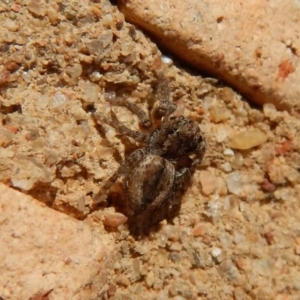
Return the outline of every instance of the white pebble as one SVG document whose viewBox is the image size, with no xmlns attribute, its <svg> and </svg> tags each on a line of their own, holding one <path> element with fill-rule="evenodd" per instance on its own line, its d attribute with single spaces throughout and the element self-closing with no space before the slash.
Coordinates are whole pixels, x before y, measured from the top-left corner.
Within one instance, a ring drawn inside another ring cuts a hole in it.
<svg viewBox="0 0 300 300">
<path fill-rule="evenodd" d="M 170 65 L 173 63 L 173 60 L 170 58 L 166 56 L 162 56 L 162 60 L 165 64 Z"/>
<path fill-rule="evenodd" d="M 234 156 L 234 151 L 231 149 L 228 148 L 223 151 L 223 155 L 228 156 Z"/>
<path fill-rule="evenodd" d="M 270 103 L 267 103 L 263 105 L 263 111 L 265 115 L 265 116 L 269 117 L 273 117 L 276 112 L 276 110 L 275 105 Z"/>
<path fill-rule="evenodd" d="M 227 173 L 231 172 L 232 171 L 232 167 L 230 163 L 229 162 L 225 162 L 225 163 L 221 165 L 222 170 Z"/>
<path fill-rule="evenodd" d="M 229 191 L 234 194 L 238 195 L 242 192 L 243 188 L 243 183 L 240 174 L 240 172 L 236 171 L 228 175 L 227 180 L 227 186 Z"/>
<path fill-rule="evenodd" d="M 222 253 L 222 250 L 221 249 L 217 247 L 213 247 L 211 251 L 211 253 L 212 257 L 216 258 L 217 257 Z"/>
<path fill-rule="evenodd" d="M 26 191 L 30 190 L 34 185 L 35 182 L 33 180 L 29 179 L 16 179 L 12 178 L 11 181 L 13 186 L 17 188 L 19 188 Z"/>
<path fill-rule="evenodd" d="M 217 132 L 216 135 L 216 139 L 218 143 L 222 143 L 223 142 L 227 139 L 228 135 L 228 134 L 227 130 L 222 127 L 220 127 Z"/>
<path fill-rule="evenodd" d="M 56 107 L 64 104 L 69 100 L 67 96 L 65 94 L 58 92 L 56 92 L 53 97 L 52 102 L 52 107 Z"/>
<path fill-rule="evenodd" d="M 99 81 L 103 75 L 99 72 L 98 71 L 94 71 L 91 75 L 90 77 L 92 81 Z"/>
</svg>

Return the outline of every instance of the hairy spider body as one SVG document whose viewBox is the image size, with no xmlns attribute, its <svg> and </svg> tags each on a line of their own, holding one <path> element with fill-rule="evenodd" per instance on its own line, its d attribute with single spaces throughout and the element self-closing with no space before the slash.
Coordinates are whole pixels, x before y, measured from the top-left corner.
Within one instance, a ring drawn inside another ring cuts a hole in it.
<svg viewBox="0 0 300 300">
<path fill-rule="evenodd" d="M 180 207 L 180 199 L 183 185 L 191 176 L 195 169 L 196 165 L 200 163 L 203 157 L 205 150 L 205 143 L 203 139 L 198 125 L 195 121 L 182 117 L 183 116 L 166 118 L 175 110 L 176 105 L 168 100 L 168 90 L 167 83 L 163 78 L 158 86 L 157 96 L 161 102 L 156 114 L 160 116 L 166 114 L 164 122 L 149 135 L 129 129 L 118 121 L 117 117 L 112 112 L 111 121 L 101 114 L 95 113 L 96 120 L 107 123 L 115 128 L 119 134 L 126 135 L 141 143 L 142 147 L 131 153 L 120 166 L 116 173 L 104 184 L 99 194 L 100 197 L 108 191 L 110 187 L 120 176 L 123 177 L 123 182 L 126 194 L 125 198 L 127 210 L 127 214 L 129 218 L 129 227 L 131 232 L 141 234 L 152 225 L 156 224 L 166 218 L 172 218 L 178 211 Z M 137 114 L 143 123 L 152 124 L 152 122 L 145 119 L 145 114 Z M 139 110 L 132 107 L 133 104 L 124 106 L 124 104 L 121 106 L 130 107 L 131 112 L 138 112 Z M 187 165 L 181 163 L 186 159 L 193 161 Z M 191 160 L 190 155 L 195 157 Z M 120 100 L 117 104 L 123 103 Z"/>
<path fill-rule="evenodd" d="M 174 192 L 174 183 L 176 179 L 176 172 L 173 164 L 159 156 L 153 155 L 145 155 L 132 171 L 124 178 L 127 200 L 127 209 L 131 228 L 135 223 L 140 225 L 139 227 L 147 228 L 150 226 L 159 222 L 169 216 L 165 215 L 170 211 L 173 204 L 171 200 Z"/>
<path fill-rule="evenodd" d="M 149 153 L 158 155 L 171 160 L 175 160 L 195 152 L 198 150 L 201 152 L 199 148 L 203 147 L 203 141 L 198 124 L 194 121 L 189 119 L 184 118 L 182 117 L 176 117 L 164 123 L 155 130 L 152 134 L 149 139 L 148 151 Z"/>
</svg>

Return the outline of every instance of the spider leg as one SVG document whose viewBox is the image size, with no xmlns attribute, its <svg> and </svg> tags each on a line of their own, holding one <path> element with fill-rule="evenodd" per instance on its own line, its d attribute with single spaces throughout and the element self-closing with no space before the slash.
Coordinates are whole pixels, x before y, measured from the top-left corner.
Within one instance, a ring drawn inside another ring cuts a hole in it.
<svg viewBox="0 0 300 300">
<path fill-rule="evenodd" d="M 105 201 L 107 197 L 107 194 L 111 187 L 120 176 L 121 176 L 120 167 L 119 168 L 104 184 L 101 188 L 99 192 L 94 197 L 94 202 L 95 204 L 100 203 Z"/>
<path fill-rule="evenodd" d="M 174 189 L 172 194 L 170 197 L 169 201 L 169 205 L 166 218 L 167 217 L 169 219 L 173 219 L 178 213 L 180 211 L 182 194 L 183 194 L 184 190 L 184 185 L 188 182 L 191 177 L 192 173 L 191 173 L 189 168 L 184 168 L 177 171 L 176 170 L 174 185 Z"/>
<path fill-rule="evenodd" d="M 175 110 L 177 106 L 174 102 L 170 102 L 170 94 L 168 81 L 164 76 L 163 74 L 159 74 L 158 81 L 158 83 L 156 87 L 156 96 L 159 101 L 159 103 L 158 107 L 155 112 L 155 116 L 158 118 L 162 118 L 162 117 L 171 115 Z"/>
<path fill-rule="evenodd" d="M 107 118 L 107 117 L 100 113 L 94 113 L 94 116 L 97 122 L 101 125 L 102 122 L 106 123 L 116 129 L 116 130 L 120 135 L 124 135 L 128 136 L 132 138 L 138 142 L 146 142 L 149 140 L 149 136 L 138 131 L 132 130 L 127 127 L 123 124 L 119 122 L 114 112 L 112 110 L 111 112 L 111 119 Z"/>
<path fill-rule="evenodd" d="M 113 126 L 117 129 L 120 134 L 129 136 L 139 142 L 144 142 L 148 141 L 149 137 L 149 136 L 145 134 L 138 131 L 132 130 L 127 127 L 123 124 L 119 122 L 114 112 L 112 110 L 111 112 L 111 117 L 113 124 Z"/>
<path fill-rule="evenodd" d="M 106 199 L 108 191 L 110 190 L 111 186 L 115 183 L 118 178 L 122 176 L 126 176 L 129 172 L 129 171 L 132 166 L 137 164 L 144 156 L 146 152 L 145 148 L 140 148 L 131 153 L 119 167 L 117 171 L 103 184 L 99 192 L 98 193 L 94 198 L 94 203 L 98 203 L 102 202 Z"/>
<path fill-rule="evenodd" d="M 135 104 L 131 102 L 124 98 L 115 96 L 113 101 L 112 99 L 111 101 L 110 97 L 106 97 L 105 100 L 110 103 L 114 105 L 121 106 L 126 108 L 138 117 L 143 127 L 148 128 L 152 126 L 152 125 L 151 121 L 146 113 L 140 108 Z"/>
<path fill-rule="evenodd" d="M 196 169 L 197 165 L 199 165 L 202 161 L 205 154 L 205 150 L 206 144 L 204 140 L 203 139 L 201 143 L 199 143 L 199 144 L 195 154 L 196 154 L 196 157 L 195 157 L 191 166 L 189 169 L 191 173 L 194 173 Z"/>
</svg>

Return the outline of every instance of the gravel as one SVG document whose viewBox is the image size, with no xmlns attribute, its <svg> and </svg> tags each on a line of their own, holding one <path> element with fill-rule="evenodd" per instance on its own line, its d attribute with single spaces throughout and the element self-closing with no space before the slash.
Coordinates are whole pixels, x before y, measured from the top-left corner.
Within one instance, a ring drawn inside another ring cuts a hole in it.
<svg viewBox="0 0 300 300">
<path fill-rule="evenodd" d="M 102 234 L 110 236 L 117 245 L 116 261 L 107 280 L 107 285 L 98 299 L 225 299 L 297 299 L 299 291 L 300 227 L 299 197 L 300 193 L 300 120 L 284 111 L 277 111 L 273 105 L 267 103 L 261 108 L 254 108 L 232 89 L 177 66 L 177 62 L 163 56 L 154 43 L 139 30 L 124 21 L 123 15 L 106 0 L 98 2 L 73 1 L 66 6 L 59 1 L 43 2 L 30 1 L 27 5 L 10 5 L 2 1 L 0 22 L 5 30 L 0 34 L 0 104 L 0 181 L 34 197 L 55 209 L 86 222 Z M 94 199 L 101 186 L 116 170 L 127 152 L 136 146 L 132 141 L 120 138 L 109 125 L 98 126 L 91 116 L 94 109 L 108 115 L 112 108 L 121 121 L 132 129 L 138 129 L 138 119 L 124 108 L 111 106 L 105 99 L 113 93 L 135 103 L 145 110 L 151 102 L 158 72 L 163 69 L 169 80 L 172 98 L 177 104 L 176 114 L 197 120 L 207 143 L 207 154 L 194 175 L 192 183 L 183 197 L 181 210 L 170 225 L 165 220 L 147 236 L 137 239 L 129 234 L 120 197 L 122 193 L 120 182 L 114 184 L 110 197 L 95 203 Z"/>
</svg>

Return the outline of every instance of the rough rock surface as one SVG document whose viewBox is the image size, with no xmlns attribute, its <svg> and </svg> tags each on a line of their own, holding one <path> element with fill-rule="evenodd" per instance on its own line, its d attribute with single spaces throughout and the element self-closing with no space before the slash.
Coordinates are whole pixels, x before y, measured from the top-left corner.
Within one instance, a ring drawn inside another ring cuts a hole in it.
<svg viewBox="0 0 300 300">
<path fill-rule="evenodd" d="M 0 1 L 0 181 L 46 204 L 49 208 L 44 218 L 39 218 L 42 212 L 23 222 L 34 220 L 32 235 L 38 235 L 49 215 L 56 214 L 52 209 L 84 221 L 83 224 L 66 217 L 73 225 L 72 229 L 77 233 L 78 224 L 87 225 L 100 234 L 103 241 L 109 239 L 115 243 L 113 266 L 109 268 L 106 283 L 100 280 L 92 286 L 99 296 L 85 295 L 81 300 L 108 299 L 154 299 L 164 300 L 198 299 L 251 300 L 256 299 L 299 300 L 300 256 L 300 213 L 299 206 L 300 184 L 300 119 L 286 111 L 280 111 L 272 104 L 265 104 L 261 107 L 253 107 L 239 94 L 216 80 L 182 67 L 179 63 L 162 54 L 156 45 L 140 30 L 125 21 L 122 13 L 107 0 L 95 1 L 84 0 L 62 1 L 29 0 L 16 2 Z M 107 198 L 97 197 L 99 190 L 115 172 L 124 158 L 139 145 L 129 138 L 120 135 L 107 123 L 97 123 L 93 117 L 94 110 L 109 117 L 111 109 L 120 121 L 131 129 L 140 130 L 138 119 L 126 108 L 113 105 L 117 98 L 135 104 L 150 115 L 155 99 L 153 91 L 162 70 L 169 83 L 171 98 L 177 105 L 176 114 L 197 121 L 207 144 L 207 150 L 202 164 L 198 166 L 191 183 L 183 197 L 180 211 L 174 220 L 164 221 L 151 229 L 150 234 L 140 238 L 131 235 L 127 227 L 120 179 L 111 189 Z M 80 276 L 89 268 L 76 269 L 78 278 L 84 287 L 90 278 Z M 101 267 L 97 262 L 97 257 L 92 255 L 90 272 Z M 71 259 L 82 253 L 75 249 L 67 252 Z M 15 233 L 23 231 L 19 220 L 15 222 Z M 24 249 L 22 259 L 30 258 L 31 253 Z M 10 271 L 2 271 L 0 280 L 8 277 Z M 17 241 L 14 237 L 6 235 L 8 244 Z M 10 215 L 1 214 L 5 225 Z M 15 287 L 18 279 L 14 277 L 9 284 Z M 42 261 L 47 261 L 48 253 L 44 250 Z M 6 300 L 9 290 L 4 290 L 5 294 L 0 296 Z M 47 297 L 54 300 L 56 295 L 51 292 Z M 93 255 L 88 244 L 85 251 Z M 62 261 L 57 255 L 53 263 Z M 42 262 L 36 269 L 43 270 Z M 92 232 L 86 229 L 87 238 Z M 32 288 L 32 296 L 38 291 Z M 48 293 L 43 288 L 39 293 Z M 11 253 L 19 253 L 17 248 Z"/>
<path fill-rule="evenodd" d="M 47 294 L 50 299 L 94 299 L 102 293 L 98 286 L 105 286 L 109 268 L 112 262 L 112 244 L 107 237 L 102 237 L 88 226 L 83 223 L 47 207 L 31 197 L 14 190 L 0 183 L 0 264 L 1 268 L 0 285 L 0 297 L 6 300 L 11 300 L 38 299 L 49 299 L 41 296 Z"/>
<path fill-rule="evenodd" d="M 138 25 L 156 37 L 158 41 L 170 50 L 196 67 L 222 79 L 259 104 L 271 102 L 281 109 L 287 109 L 294 112 L 300 113 L 300 85 L 298 84 L 300 76 L 300 1 L 290 1 L 286 2 L 278 0 L 274 1 L 260 0 L 250 1 L 200 1 L 196 0 L 188 1 L 171 0 L 167 1 L 119 0 L 119 6 L 128 21 Z"/>
</svg>

